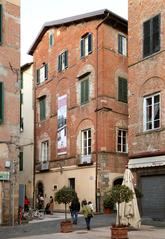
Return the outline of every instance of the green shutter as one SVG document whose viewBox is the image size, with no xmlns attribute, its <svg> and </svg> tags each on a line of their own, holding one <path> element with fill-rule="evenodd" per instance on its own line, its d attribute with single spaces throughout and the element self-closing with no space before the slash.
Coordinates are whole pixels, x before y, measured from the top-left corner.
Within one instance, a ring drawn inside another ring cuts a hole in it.
<svg viewBox="0 0 165 239">
<path fill-rule="evenodd" d="M 44 120 L 46 117 L 46 97 L 42 97 L 40 100 L 40 120 Z"/>
<path fill-rule="evenodd" d="M 37 84 L 40 84 L 40 69 L 38 69 L 37 72 Z"/>
<path fill-rule="evenodd" d="M 93 40 L 92 33 L 89 33 L 88 36 L 88 53 L 91 53 L 92 51 L 93 44 Z"/>
<path fill-rule="evenodd" d="M 2 42 L 2 28 L 3 30 L 2 17 L 3 13 L 2 12 L 2 4 L 0 4 L 0 45 Z"/>
<path fill-rule="evenodd" d="M 85 42 L 83 37 L 80 42 L 80 58 L 83 58 L 85 55 Z"/>
<path fill-rule="evenodd" d="M 68 66 L 68 50 L 67 50 L 64 52 L 65 56 L 65 68 L 69 67 Z"/>
<path fill-rule="evenodd" d="M 58 57 L 58 71 L 59 73 L 62 69 L 62 56 L 60 54 Z"/>
<path fill-rule="evenodd" d="M 0 125 L 3 121 L 4 113 L 4 89 L 3 82 L 0 82 Z"/>
<path fill-rule="evenodd" d="M 45 80 L 49 79 L 48 78 L 48 64 L 45 64 L 44 68 L 45 66 Z"/>
<path fill-rule="evenodd" d="M 128 96 L 127 81 L 126 79 L 119 77 L 118 80 L 118 100 L 123 102 L 126 103 L 127 103 L 128 99 L 127 100 Z"/>
<path fill-rule="evenodd" d="M 23 152 L 20 152 L 19 157 L 19 171 L 23 171 Z"/>
<path fill-rule="evenodd" d="M 89 100 L 89 79 L 85 79 L 87 80 L 82 80 L 81 83 L 81 104 L 84 104 L 88 102 Z"/>
</svg>

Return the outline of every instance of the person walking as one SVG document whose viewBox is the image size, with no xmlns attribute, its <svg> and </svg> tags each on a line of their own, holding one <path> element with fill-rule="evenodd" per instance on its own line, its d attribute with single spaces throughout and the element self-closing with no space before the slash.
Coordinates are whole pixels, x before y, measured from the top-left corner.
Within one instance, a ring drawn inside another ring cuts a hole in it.
<svg viewBox="0 0 165 239">
<path fill-rule="evenodd" d="M 54 201 L 52 196 L 50 196 L 49 202 L 49 206 L 50 214 L 53 215 L 54 205 Z"/>
<path fill-rule="evenodd" d="M 72 201 L 70 206 L 70 210 L 73 223 L 73 224 L 77 224 L 78 217 L 78 213 L 80 210 L 80 203 L 78 197 L 76 196 Z"/>
<path fill-rule="evenodd" d="M 82 212 L 84 216 L 86 222 L 87 230 L 90 230 L 90 226 L 91 218 L 93 217 L 93 213 L 91 207 L 88 205 L 86 200 L 83 200 L 82 205 Z"/>
</svg>

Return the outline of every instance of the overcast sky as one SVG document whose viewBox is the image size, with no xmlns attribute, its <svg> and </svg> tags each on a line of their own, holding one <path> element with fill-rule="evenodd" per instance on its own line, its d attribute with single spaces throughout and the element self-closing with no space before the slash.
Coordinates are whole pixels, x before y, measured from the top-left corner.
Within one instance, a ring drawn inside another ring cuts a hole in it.
<svg viewBox="0 0 165 239">
<path fill-rule="evenodd" d="M 64 18 L 67 17 L 89 12 L 102 9 L 107 9 L 127 19 L 128 15 L 128 0 L 21 0 L 21 65 L 32 61 L 32 57 L 28 56 L 27 53 L 29 49 L 33 43 L 45 22 Z"/>
</svg>

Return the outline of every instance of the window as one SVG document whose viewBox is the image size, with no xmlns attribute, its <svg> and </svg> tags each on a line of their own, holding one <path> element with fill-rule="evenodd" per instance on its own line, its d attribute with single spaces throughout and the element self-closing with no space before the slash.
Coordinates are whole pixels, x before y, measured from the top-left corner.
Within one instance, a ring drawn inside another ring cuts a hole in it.
<svg viewBox="0 0 165 239">
<path fill-rule="evenodd" d="M 128 152 L 127 147 L 127 131 L 122 129 L 118 129 L 117 136 L 117 151 L 119 152 L 126 153 Z"/>
<path fill-rule="evenodd" d="M 75 178 L 70 178 L 68 179 L 69 183 L 69 187 L 74 190 L 75 190 Z"/>
<path fill-rule="evenodd" d="M 127 103 L 128 99 L 127 83 L 127 80 L 123 78 L 119 77 L 118 80 L 118 101 L 120 101 L 126 103 Z"/>
<path fill-rule="evenodd" d="M 23 171 L 23 153 L 22 150 L 19 154 L 19 171 Z"/>
<path fill-rule="evenodd" d="M 151 130 L 156 129 L 160 127 L 160 94 L 158 93 L 151 96 L 145 97 L 144 100 L 144 130 Z"/>
<path fill-rule="evenodd" d="M 87 77 L 80 80 L 80 98 L 81 96 L 80 101 L 81 105 L 84 104 L 88 103 L 89 101 L 89 77 Z"/>
<path fill-rule="evenodd" d="M 46 96 L 42 96 L 39 100 L 40 110 L 40 119 L 41 121 L 46 119 Z"/>
<path fill-rule="evenodd" d="M 0 44 L 2 44 L 2 27 L 3 29 L 2 22 L 2 4 L 0 4 Z"/>
<path fill-rule="evenodd" d="M 4 113 L 4 87 L 3 82 L 0 82 L 0 125 L 3 121 Z"/>
<path fill-rule="evenodd" d="M 143 23 L 143 56 L 145 57 L 150 55 L 160 50 L 160 14 L 150 19 Z"/>
<path fill-rule="evenodd" d="M 48 141 L 45 141 L 41 143 L 41 162 L 47 162 L 48 160 L 48 149 L 49 145 Z"/>
<path fill-rule="evenodd" d="M 82 163 L 87 162 L 85 163 L 90 163 L 91 161 L 91 129 L 85 129 L 87 130 L 83 130 L 81 133 L 82 146 L 81 151 L 81 159 Z"/>
<path fill-rule="evenodd" d="M 51 32 L 49 35 L 49 45 L 51 48 L 54 44 L 54 34 Z"/>
<path fill-rule="evenodd" d="M 118 37 L 118 52 L 123 55 L 126 56 L 127 56 L 127 40 L 125 36 L 119 34 Z"/>
<path fill-rule="evenodd" d="M 65 51 L 58 56 L 58 70 L 59 72 L 62 71 L 68 67 L 68 51 L 67 50 Z"/>
<path fill-rule="evenodd" d="M 80 45 L 80 57 L 82 58 L 88 55 L 92 52 L 92 33 L 89 33 L 87 34 L 81 38 Z"/>
<path fill-rule="evenodd" d="M 48 79 L 48 64 L 44 64 L 41 68 L 37 70 L 37 84 L 41 84 L 42 83 L 46 80 Z"/>
</svg>

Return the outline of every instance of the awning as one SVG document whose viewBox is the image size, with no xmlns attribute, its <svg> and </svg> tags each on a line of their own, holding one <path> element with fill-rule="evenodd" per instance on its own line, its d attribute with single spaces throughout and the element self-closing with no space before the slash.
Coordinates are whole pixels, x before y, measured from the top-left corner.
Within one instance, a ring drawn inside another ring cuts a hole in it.
<svg viewBox="0 0 165 239">
<path fill-rule="evenodd" d="M 164 166 L 165 164 L 165 155 L 161 155 L 163 156 L 158 156 L 148 157 L 142 158 L 130 159 L 128 164 L 128 168 L 130 169 L 135 168 L 153 167 Z"/>
</svg>

